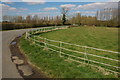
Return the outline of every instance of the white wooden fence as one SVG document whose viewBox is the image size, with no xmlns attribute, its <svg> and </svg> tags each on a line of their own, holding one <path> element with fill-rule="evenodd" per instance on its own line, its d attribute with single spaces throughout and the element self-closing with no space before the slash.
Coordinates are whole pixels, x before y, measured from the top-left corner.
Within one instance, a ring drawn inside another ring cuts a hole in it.
<svg viewBox="0 0 120 80">
<path fill-rule="evenodd" d="M 112 61 L 114 64 L 114 62 L 117 63 L 115 62 L 119 63 L 120 61 L 117 59 L 115 59 L 107 57 L 101 56 L 94 54 L 89 53 L 88 54 L 87 49 L 97 50 L 95 51 L 101 51 L 107 53 L 111 53 L 109 54 L 113 53 L 111 54 L 115 55 L 113 54 L 120 55 L 120 52 L 118 52 L 107 50 L 95 48 L 93 47 L 83 46 L 75 44 L 68 43 L 60 41 L 53 40 L 45 38 L 39 36 L 35 36 L 34 34 L 46 32 L 52 31 L 60 29 L 67 29 L 66 25 L 65 27 L 56 27 L 42 28 L 38 30 L 32 31 L 31 30 L 28 34 L 26 31 L 26 39 L 32 40 L 32 41 L 36 42 L 37 47 L 38 46 L 43 47 L 48 49 L 59 53 L 60 55 L 60 57 L 64 57 L 65 55 L 69 57 L 69 59 L 78 63 L 83 63 L 89 65 L 93 67 L 97 67 L 102 66 L 100 65 L 107 66 L 103 68 L 106 69 L 108 71 L 115 73 L 120 74 L 119 69 L 120 71 L 120 67 L 118 65 L 114 65 L 108 64 L 104 62 L 101 62 L 94 60 L 89 59 L 88 56 L 91 57 L 89 56 L 93 56 L 93 57 L 107 60 L 108 62 Z M 65 45 L 72 46 L 70 45 L 74 46 L 84 48 L 84 51 L 82 52 L 77 50 L 73 50 L 68 48 L 65 48 L 61 45 Z M 63 52 L 63 50 L 68 51 L 73 53 L 82 54 L 86 57 L 81 57 L 74 55 Z M 60 44 L 58 45 L 50 44 L 49 42 L 54 42 Z M 44 45 L 37 44 L 38 43 L 43 43 Z M 40 41 L 41 38 L 43 41 Z M 82 60 L 84 61 L 79 61 Z M 52 48 L 53 47 L 55 48 Z"/>
</svg>

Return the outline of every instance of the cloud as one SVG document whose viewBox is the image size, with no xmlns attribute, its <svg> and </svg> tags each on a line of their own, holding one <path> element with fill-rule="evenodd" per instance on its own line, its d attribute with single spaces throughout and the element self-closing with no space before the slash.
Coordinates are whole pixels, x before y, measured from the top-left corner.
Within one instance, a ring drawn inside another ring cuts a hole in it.
<svg viewBox="0 0 120 80">
<path fill-rule="evenodd" d="M 51 16 L 55 16 L 59 15 L 59 11 L 58 13 L 57 11 L 53 13 L 51 12 L 33 12 L 27 14 L 29 15 L 33 15 L 31 16 L 37 15 L 41 17 Z"/>
<path fill-rule="evenodd" d="M 2 12 L 1 10 L 3 16 L 4 15 L 8 15 L 14 13 L 12 12 L 16 13 L 17 9 L 13 7 L 3 4 L 0 4 L 2 7 Z"/>
<path fill-rule="evenodd" d="M 81 9 L 84 10 L 95 10 L 109 8 L 117 8 L 118 7 L 118 3 L 116 2 L 106 2 L 102 3 L 98 2 L 100 3 L 96 2 L 98 3 L 93 3 L 84 5 L 80 5 L 75 8 L 75 10 Z"/>
<path fill-rule="evenodd" d="M 45 0 L 22 0 L 23 2 L 27 2 L 28 5 L 33 5 L 40 4 L 44 4 L 45 2 Z"/>
<path fill-rule="evenodd" d="M 119 2 L 120 0 L 109 0 L 106 2 Z"/>
<path fill-rule="evenodd" d="M 94 11 L 85 11 L 80 13 L 83 13 L 81 14 L 88 15 L 95 15 L 97 13 Z"/>
<path fill-rule="evenodd" d="M 65 5 L 60 5 L 60 7 L 71 8 L 75 7 L 77 5 L 73 4 L 63 4 Z"/>
<path fill-rule="evenodd" d="M 16 14 L 22 12 L 24 12 L 28 10 L 27 8 L 17 8 L 9 6 L 5 4 L 0 4 L 2 7 L 2 11 L 0 11 L 4 14 L 2 15 L 9 15 L 15 13 Z"/>
<path fill-rule="evenodd" d="M 56 10 L 58 9 L 55 7 L 49 7 L 42 9 L 45 11 Z"/>
<path fill-rule="evenodd" d="M 96 13 L 96 11 L 77 11 L 72 14 L 75 14 L 79 13 L 83 15 L 89 15 L 87 16 L 91 15 L 95 15 Z"/>
<path fill-rule="evenodd" d="M 13 4 L 13 2 L 3 2 L 9 4 Z"/>
<path fill-rule="evenodd" d="M 28 14 L 36 15 L 40 15 L 47 14 L 51 14 L 48 12 L 32 12 L 34 13 L 30 13 Z"/>
<path fill-rule="evenodd" d="M 73 12 L 76 13 L 82 13 L 79 11 L 75 11 L 77 12 Z"/>
<path fill-rule="evenodd" d="M 31 16 L 37 15 L 41 17 L 43 17 L 50 14 L 50 12 L 31 12 L 33 13 L 28 13 L 28 15 L 33 15 Z"/>
<path fill-rule="evenodd" d="M 2 10 L 5 11 L 16 11 L 17 9 L 13 7 L 7 6 L 9 5 L 1 4 L 0 5 L 2 5 Z"/>
<path fill-rule="evenodd" d="M 29 10 L 26 8 L 18 8 L 16 11 L 16 13 L 19 13 L 24 12 Z"/>
<path fill-rule="evenodd" d="M 45 3 L 45 0 L 3 0 L 1 1 L 9 4 L 12 4 L 14 2 L 25 2 L 29 5 L 30 5 L 43 4 Z"/>
<path fill-rule="evenodd" d="M 8 4 L 12 4 L 14 3 L 10 0 L 0 0 L 3 2 Z"/>
<path fill-rule="evenodd" d="M 12 11 L 10 12 L 15 11 L 27 11 L 29 9 L 25 8 L 18 8 L 18 9 L 14 7 L 13 7 L 3 4 L 0 4 L 1 5 L 2 5 L 2 10 L 5 11 Z"/>
<path fill-rule="evenodd" d="M 11 2 L 11 0 L 0 0 L 3 2 Z"/>
</svg>

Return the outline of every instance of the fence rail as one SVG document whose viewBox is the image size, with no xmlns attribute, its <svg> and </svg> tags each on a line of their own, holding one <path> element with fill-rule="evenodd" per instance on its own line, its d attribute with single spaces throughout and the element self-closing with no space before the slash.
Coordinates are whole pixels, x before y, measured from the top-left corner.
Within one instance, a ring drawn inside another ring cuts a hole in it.
<svg viewBox="0 0 120 80">
<path fill-rule="evenodd" d="M 74 58 L 86 61 L 88 61 L 88 62 L 87 64 L 91 66 L 92 66 L 96 67 L 95 66 L 99 67 L 99 65 L 94 65 L 97 63 L 98 64 L 109 67 L 115 68 L 114 70 L 112 69 L 104 68 L 108 71 L 113 72 L 119 74 L 120 74 L 119 70 L 120 68 L 119 66 L 109 64 L 101 62 L 100 62 L 93 60 L 88 59 L 88 55 L 91 56 L 99 58 L 109 60 L 107 61 L 111 61 L 120 62 L 119 60 L 110 58 L 97 55 L 89 53 L 86 52 L 86 48 L 87 49 L 90 49 L 100 51 L 111 53 L 114 53 L 118 55 L 120 54 L 120 52 L 117 52 L 108 50 L 100 49 L 92 47 L 78 45 L 64 42 L 60 41 L 53 40 L 45 38 L 38 36 L 33 35 L 33 34 L 47 32 L 61 29 L 65 29 L 68 27 L 52 27 L 48 28 L 42 28 L 38 30 L 32 31 L 28 33 L 27 31 L 26 34 L 26 39 L 29 39 L 37 43 L 35 44 L 42 47 L 45 47 L 53 51 L 60 53 L 60 56 L 65 55 L 70 56 L 68 57 L 73 57 L 69 59 L 72 59 L 70 60 L 77 62 L 81 62 L 78 60 L 73 59 L 74 56 Z M 70 45 L 78 47 L 84 48 L 85 50 L 84 52 L 74 50 L 62 47 L 63 44 L 69 45 L 70 47 Z M 65 50 L 71 52 L 82 54 L 86 56 L 87 57 L 82 58 L 84 57 L 81 57 L 70 54 L 64 52 L 61 50 Z M 53 42 L 55 42 L 59 44 L 59 46 L 52 44 L 48 43 L 48 41 Z M 36 39 L 42 39 L 45 41 L 40 41 Z M 42 43 L 45 45 L 36 44 L 38 43 Z M 95 64 L 90 64 L 89 62 L 95 63 Z M 50 48 L 50 46 L 53 47 L 54 47 L 54 48 Z M 55 48 L 59 49 L 58 50 L 54 49 Z M 85 63 L 87 62 L 83 62 Z"/>
<path fill-rule="evenodd" d="M 65 44 L 72 45 L 79 47 L 87 48 L 94 49 L 100 51 L 108 52 L 113 53 L 120 54 L 120 52 L 118 52 L 107 50 L 95 48 L 93 47 L 83 46 L 75 44 L 73 44 L 65 42 L 59 41 L 48 39 L 47 40 L 54 42 L 61 42 Z M 39 38 L 44 39 L 44 38 L 39 36 Z"/>
</svg>

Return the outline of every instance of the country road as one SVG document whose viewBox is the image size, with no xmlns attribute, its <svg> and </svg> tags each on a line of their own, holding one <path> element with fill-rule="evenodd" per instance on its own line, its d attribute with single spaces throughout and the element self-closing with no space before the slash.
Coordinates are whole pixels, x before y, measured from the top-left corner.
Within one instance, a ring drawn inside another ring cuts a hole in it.
<svg viewBox="0 0 120 80">
<path fill-rule="evenodd" d="M 32 29 L 26 29 L 16 30 L 6 31 L 0 32 L 1 34 L 2 32 L 2 39 L 0 41 L 2 40 L 2 50 L 1 48 L 2 55 L 1 53 L 2 57 L 1 56 L 0 59 L 2 58 L 2 63 L 0 63 L 0 67 L 2 70 L 3 71 L 0 70 L 1 73 L 0 74 L 0 77 L 5 78 L 22 78 L 19 74 L 14 63 L 12 63 L 11 58 L 11 53 L 9 47 L 11 41 L 16 37 L 22 34 L 27 31 L 37 29 L 39 28 L 36 28 Z"/>
</svg>

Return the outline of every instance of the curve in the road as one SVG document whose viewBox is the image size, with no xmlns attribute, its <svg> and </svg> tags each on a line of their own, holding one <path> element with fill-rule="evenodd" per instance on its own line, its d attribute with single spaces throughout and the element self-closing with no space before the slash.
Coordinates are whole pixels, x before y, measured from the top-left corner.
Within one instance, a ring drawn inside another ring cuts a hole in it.
<svg viewBox="0 0 120 80">
<path fill-rule="evenodd" d="M 11 61 L 11 53 L 9 47 L 10 44 L 13 39 L 18 36 L 21 35 L 26 32 L 32 30 L 38 29 L 40 28 L 35 28 L 33 29 L 25 29 L 19 30 L 5 31 L 2 32 L 2 40 L 1 38 L 2 42 L 2 50 L 1 48 L 2 52 L 2 67 L 1 65 L 2 69 L 2 72 L 0 76 L 2 76 L 2 78 L 22 78 L 18 72 L 18 71 L 15 64 Z"/>
</svg>

